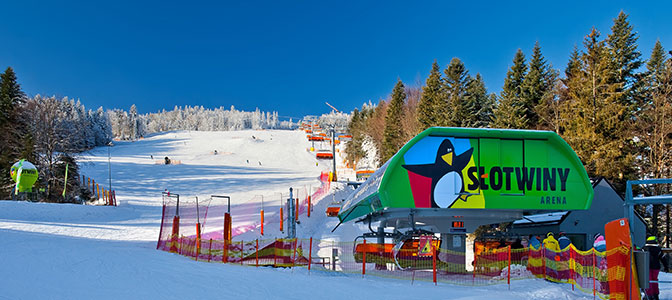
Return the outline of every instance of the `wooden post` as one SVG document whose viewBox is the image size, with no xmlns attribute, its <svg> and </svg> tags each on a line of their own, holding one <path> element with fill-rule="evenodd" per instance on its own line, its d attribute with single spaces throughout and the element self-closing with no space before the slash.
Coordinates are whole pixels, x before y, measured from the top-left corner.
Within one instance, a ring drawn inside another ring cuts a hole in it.
<svg viewBox="0 0 672 300">
<path fill-rule="evenodd" d="M 511 246 L 509 245 L 507 250 L 508 252 L 508 267 L 507 282 L 509 290 L 510 290 L 510 283 L 511 261 Z"/>
<path fill-rule="evenodd" d="M 311 205 L 312 207 L 311 200 L 311 196 L 309 193 L 308 198 L 307 212 L 307 216 L 309 219 L 311 212 Z"/>
<path fill-rule="evenodd" d="M 264 211 L 262 208 L 260 211 L 260 223 L 261 221 L 260 233 L 263 237 L 264 233 Z"/>
<path fill-rule="evenodd" d="M 309 272 L 311 270 L 312 256 L 312 237 L 310 237 L 309 248 L 309 255 L 308 264 L 308 268 Z"/>
<path fill-rule="evenodd" d="M 436 252 L 436 248 L 433 244 L 432 247 L 432 252 L 433 258 L 432 256 L 433 264 L 433 281 L 437 286 L 437 268 L 436 270 L 437 265 Z"/>
<path fill-rule="evenodd" d="M 296 203 L 295 206 L 295 221 L 299 221 L 299 199 L 297 196 L 295 203 Z"/>
<path fill-rule="evenodd" d="M 365 275 L 366 267 L 366 254 L 367 250 L 366 245 L 366 241 L 364 238 L 363 245 L 364 245 L 363 250 L 364 250 L 363 253 L 362 269 L 362 273 L 363 277 Z"/>
<path fill-rule="evenodd" d="M 258 253 L 258 248 L 259 246 L 258 239 L 256 239 L 255 252 L 255 264 L 257 268 L 259 266 Z"/>
</svg>

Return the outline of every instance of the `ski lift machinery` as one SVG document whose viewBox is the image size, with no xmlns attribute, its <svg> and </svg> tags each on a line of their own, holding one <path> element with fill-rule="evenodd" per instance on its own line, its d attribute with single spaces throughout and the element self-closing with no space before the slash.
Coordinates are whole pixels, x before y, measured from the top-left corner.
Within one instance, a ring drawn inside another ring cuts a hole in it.
<svg viewBox="0 0 672 300">
<path fill-rule="evenodd" d="M 398 262 L 403 252 L 416 251 L 416 255 L 421 255 L 417 245 L 429 239 L 435 248 L 467 252 L 465 235 L 474 231 L 478 226 L 512 221 L 522 218 L 524 214 L 562 210 L 584 210 L 590 208 L 593 197 L 593 189 L 583 165 L 571 147 L 554 132 L 546 131 L 433 127 L 424 131 L 409 141 L 388 161 L 371 175 L 369 179 L 346 198 L 338 215 L 340 223 L 354 221 L 368 224 L 369 231 L 356 238 L 354 249 L 356 258 L 363 253 L 371 252 L 394 260 L 398 268 L 408 267 Z M 360 244 L 356 242 L 367 238 L 376 239 L 375 243 Z M 372 228 L 377 222 L 377 229 Z"/>
</svg>

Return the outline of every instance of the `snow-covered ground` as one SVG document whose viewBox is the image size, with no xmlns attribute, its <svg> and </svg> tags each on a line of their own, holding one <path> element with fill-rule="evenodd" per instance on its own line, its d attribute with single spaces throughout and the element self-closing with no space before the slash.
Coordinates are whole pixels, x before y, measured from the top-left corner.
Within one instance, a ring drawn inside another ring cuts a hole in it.
<svg viewBox="0 0 672 300">
<path fill-rule="evenodd" d="M 161 192 L 167 189 L 186 198 L 197 196 L 204 198 L 212 194 L 232 195 L 232 206 L 251 201 L 255 196 L 287 192 L 289 187 L 317 186 L 319 172 L 330 169 L 328 162 L 316 162 L 314 155 L 305 150 L 310 146 L 302 131 L 239 131 L 235 132 L 174 132 L 159 134 L 134 142 L 118 142 L 111 149 L 112 184 L 118 195 L 119 207 L 0 201 L 0 299 L 279 299 L 431 299 L 591 299 L 593 295 L 571 290 L 570 285 L 549 283 L 541 280 L 520 280 L 512 282 L 511 291 L 507 285 L 471 287 L 406 281 L 319 271 L 308 272 L 304 268 L 288 269 L 258 268 L 193 261 L 183 256 L 155 250 L 161 219 Z M 338 220 L 324 217 L 324 210 L 332 201 L 344 198 L 349 191 L 342 183 L 331 186 L 335 193 L 316 203 L 313 217 L 303 220 L 297 229 L 299 236 L 348 241 L 365 230 L 360 224 L 344 224 L 331 234 Z M 98 148 L 83 156 L 82 173 L 108 185 L 108 148 Z M 181 161 L 181 165 L 158 165 L 154 162 L 166 156 Z M 268 225 L 265 237 L 282 236 L 277 228 Z M 253 230 L 240 235 L 244 239 L 259 238 L 259 232 Z M 662 299 L 672 299 L 672 289 L 663 285 Z M 672 279 L 665 274 L 663 280 Z"/>
</svg>

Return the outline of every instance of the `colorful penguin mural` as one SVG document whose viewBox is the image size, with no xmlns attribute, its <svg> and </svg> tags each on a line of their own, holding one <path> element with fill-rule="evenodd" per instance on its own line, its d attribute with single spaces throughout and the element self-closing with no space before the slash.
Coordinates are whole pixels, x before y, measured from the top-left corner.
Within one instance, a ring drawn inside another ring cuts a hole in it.
<svg viewBox="0 0 672 300">
<path fill-rule="evenodd" d="M 432 139 L 431 142 L 441 142 L 436 149 L 436 155 L 433 163 L 421 164 L 405 164 L 401 166 L 409 171 L 409 180 L 413 191 L 417 206 L 418 202 L 425 204 L 427 203 L 427 194 L 429 194 L 430 202 L 430 207 L 441 208 L 451 207 L 458 199 L 465 202 L 470 195 L 466 193 L 462 171 L 472 161 L 473 148 L 467 145 L 468 149 L 456 156 L 456 150 L 453 144 L 449 138 L 440 139 Z M 420 162 L 431 157 L 431 150 L 435 149 L 434 145 L 429 145 L 428 147 L 418 148 L 416 156 Z M 431 187 L 427 190 L 427 179 L 431 180 Z M 413 161 L 412 157 L 404 161 Z"/>
</svg>

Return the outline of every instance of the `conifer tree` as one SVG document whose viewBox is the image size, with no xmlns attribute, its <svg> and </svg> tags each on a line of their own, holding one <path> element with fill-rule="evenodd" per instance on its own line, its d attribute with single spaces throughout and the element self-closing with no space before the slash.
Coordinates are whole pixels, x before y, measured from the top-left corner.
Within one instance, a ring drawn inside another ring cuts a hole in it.
<svg viewBox="0 0 672 300">
<path fill-rule="evenodd" d="M 383 138 L 381 161 L 383 163 L 390 159 L 403 145 L 404 142 L 402 138 L 402 126 L 401 121 L 402 115 L 402 111 L 406 95 L 404 91 L 405 87 L 401 80 L 398 80 L 393 90 L 385 119 L 385 126 Z"/>
<path fill-rule="evenodd" d="M 444 72 L 446 76 L 444 80 L 445 84 L 445 88 L 446 98 L 448 102 L 448 110 L 444 116 L 443 126 L 449 126 L 464 127 L 468 121 L 470 112 L 467 107 L 466 100 L 466 95 L 467 87 L 471 79 L 465 66 L 461 60 L 457 58 L 453 58 Z"/>
<path fill-rule="evenodd" d="M 32 140 L 29 134 L 25 134 L 25 123 L 19 112 L 19 104 L 23 103 L 25 95 L 18 84 L 16 75 L 11 67 L 8 67 L 4 73 L 0 74 L 0 142 L 0 170 L 9 170 L 12 164 L 19 159 L 22 154 L 31 154 L 31 144 Z M 7 172 L 3 172 L 0 176 L 0 199 L 8 199 L 13 183 Z"/>
<path fill-rule="evenodd" d="M 4 73 L 0 74 L 0 129 L 12 118 L 16 105 L 23 102 L 25 96 L 17 82 L 16 75 L 11 67 L 8 67 Z"/>
<path fill-rule="evenodd" d="M 443 123 L 442 120 L 446 114 L 447 108 L 446 102 L 442 88 L 442 81 L 439 66 L 436 60 L 433 63 L 429 76 L 426 81 L 426 85 L 422 89 L 422 95 L 417 110 L 418 121 L 422 130 L 426 129 L 433 126 L 438 126 Z"/>
<path fill-rule="evenodd" d="M 631 136 L 628 131 L 631 124 L 624 116 L 627 112 L 627 106 L 620 101 L 622 94 L 622 85 L 615 80 L 616 75 L 612 66 L 613 58 L 604 41 L 599 40 L 600 33 L 594 27 L 591 32 L 584 40 L 585 51 L 581 53 L 579 61 L 570 60 L 566 72 L 570 72 L 567 79 L 566 106 L 562 111 L 561 119 L 563 130 L 561 134 L 582 160 L 590 176 L 605 176 L 620 187 L 625 179 L 631 176 L 633 156 L 624 149 L 629 142 Z"/>
<path fill-rule="evenodd" d="M 462 125 L 466 127 L 474 127 L 481 128 L 488 127 L 492 121 L 494 104 L 495 105 L 494 98 L 488 95 L 485 85 L 479 72 L 476 76 L 470 81 L 467 88 L 465 105 L 469 113 Z"/>
<path fill-rule="evenodd" d="M 526 112 L 526 107 L 522 97 L 522 85 L 527 71 L 527 67 L 525 63 L 525 58 L 522 50 L 518 49 L 514 57 L 512 66 L 508 72 L 505 81 L 500 97 L 498 106 L 494 113 L 494 119 L 493 126 L 497 128 L 511 128 L 524 129 L 529 127 L 529 121 Z"/>
<path fill-rule="evenodd" d="M 658 83 L 665 72 L 665 65 L 667 60 L 665 51 L 660 42 L 660 40 L 657 40 L 653 47 L 651 56 L 647 63 L 647 69 L 646 80 L 648 86 L 652 86 Z"/>
<path fill-rule="evenodd" d="M 131 140 L 135 140 L 139 138 L 140 135 L 139 130 L 139 122 L 138 117 L 137 108 L 135 104 L 133 104 L 130 108 L 129 113 L 128 126 L 129 126 L 128 130 L 130 137 Z"/>
<path fill-rule="evenodd" d="M 569 61 L 565 70 L 565 76 L 566 80 L 564 81 L 571 80 L 573 76 L 579 74 L 581 67 L 581 59 L 580 54 L 578 49 L 575 44 L 574 48 L 570 56 L 570 57 Z"/>
<path fill-rule="evenodd" d="M 352 114 L 352 116 L 348 125 L 348 131 L 352 136 L 352 140 L 347 143 L 345 147 L 346 157 L 347 160 L 354 165 L 356 165 L 359 159 L 366 155 L 365 154 L 362 145 L 365 136 L 364 131 L 364 124 L 366 117 L 365 113 L 360 113 L 356 107 Z"/>
<path fill-rule="evenodd" d="M 622 101 L 632 104 L 634 95 L 632 93 L 637 87 L 637 69 L 642 65 L 641 54 L 637 49 L 637 42 L 638 38 L 637 34 L 633 29 L 628 20 L 628 15 L 621 11 L 618 16 L 614 19 L 614 23 L 611 28 L 612 32 L 607 39 L 607 43 L 611 51 L 613 62 L 613 66 L 616 72 L 616 76 L 615 81 L 622 84 L 622 89 L 624 92 Z"/>
<path fill-rule="evenodd" d="M 637 156 L 641 157 L 639 165 L 639 178 L 668 178 L 670 174 L 670 164 L 672 164 L 672 110 L 672 60 L 666 59 L 665 51 L 658 40 L 653 48 L 651 56 L 647 64 L 647 69 L 645 73 L 643 90 L 644 91 L 643 99 L 637 113 L 637 130 L 636 135 L 640 143 L 640 151 Z M 654 205 L 652 211 L 652 228 L 656 233 L 658 229 L 659 214 L 662 209 L 662 205 Z M 661 185 L 656 185 L 648 192 L 655 195 L 670 194 L 669 186 Z"/>
<path fill-rule="evenodd" d="M 551 90 L 555 79 L 554 73 L 547 64 L 541 52 L 541 48 L 538 42 L 536 42 L 534 47 L 532 56 L 529 63 L 529 70 L 525 76 L 522 83 L 521 98 L 525 106 L 525 114 L 530 128 L 541 128 L 540 119 L 541 119 L 537 112 L 538 106 Z"/>
</svg>

